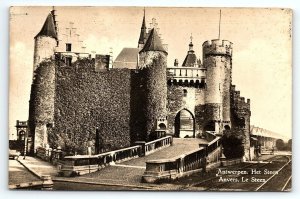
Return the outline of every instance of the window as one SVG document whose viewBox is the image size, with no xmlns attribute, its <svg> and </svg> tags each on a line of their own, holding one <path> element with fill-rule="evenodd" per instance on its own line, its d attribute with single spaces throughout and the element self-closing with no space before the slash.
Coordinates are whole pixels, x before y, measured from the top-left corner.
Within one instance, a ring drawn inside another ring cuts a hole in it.
<svg viewBox="0 0 300 199">
<path fill-rule="evenodd" d="M 71 46 L 72 48 L 71 43 L 66 43 L 66 51 L 68 52 L 72 51 Z"/>
<path fill-rule="evenodd" d="M 185 88 L 183 91 L 183 96 L 186 97 L 187 97 L 187 90 Z"/>
</svg>

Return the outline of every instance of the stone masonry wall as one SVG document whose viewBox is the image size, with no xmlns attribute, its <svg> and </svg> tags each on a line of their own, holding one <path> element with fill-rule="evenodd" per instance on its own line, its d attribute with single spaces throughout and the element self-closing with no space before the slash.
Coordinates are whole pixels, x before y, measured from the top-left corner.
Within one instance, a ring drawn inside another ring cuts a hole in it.
<svg viewBox="0 0 300 199">
<path fill-rule="evenodd" d="M 34 68 L 33 66 L 34 72 L 38 66 L 38 64 L 45 60 L 50 58 L 53 57 L 56 45 L 57 45 L 57 42 L 55 38 L 44 36 L 37 36 L 39 37 L 35 38 L 34 52 Z"/>
<path fill-rule="evenodd" d="M 232 125 L 231 132 L 233 134 L 237 137 L 241 139 L 242 139 L 243 143 L 244 143 L 245 155 L 247 157 L 249 156 L 250 144 L 250 118 L 251 114 L 250 107 L 250 100 L 245 101 L 244 97 L 240 97 L 240 91 L 235 91 L 235 86 L 231 86 L 230 96 L 231 98 L 231 121 Z"/>
<path fill-rule="evenodd" d="M 196 105 L 203 105 L 204 103 L 204 89 L 201 89 L 192 87 L 188 87 L 173 85 L 169 85 L 168 88 L 167 104 L 168 116 L 168 127 L 169 133 L 174 134 L 175 130 L 175 118 L 176 116 L 181 110 L 185 109 L 192 113 L 194 118 L 195 116 L 195 109 Z M 195 127 L 196 135 L 199 130 L 199 126 L 197 122 L 196 123 Z M 186 98 L 184 95 L 184 90 L 186 90 Z M 196 118 L 196 122 L 197 120 L 199 118 Z"/>
</svg>

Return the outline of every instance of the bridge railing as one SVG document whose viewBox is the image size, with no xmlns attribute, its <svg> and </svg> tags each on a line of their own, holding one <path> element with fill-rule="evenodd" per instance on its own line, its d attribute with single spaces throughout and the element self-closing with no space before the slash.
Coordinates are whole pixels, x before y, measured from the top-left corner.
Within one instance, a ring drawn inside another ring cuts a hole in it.
<svg viewBox="0 0 300 199">
<path fill-rule="evenodd" d="M 145 155 L 147 155 L 169 146 L 172 145 L 173 140 L 172 136 L 168 136 L 158 139 L 154 140 L 150 142 L 145 143 Z"/>
<path fill-rule="evenodd" d="M 158 182 L 162 180 L 170 180 L 175 179 L 179 177 L 203 170 L 210 169 L 220 165 L 221 149 L 220 137 L 215 136 L 213 140 L 207 144 L 201 144 L 198 149 L 174 158 L 168 159 L 152 160 L 146 161 L 146 169 L 142 177 L 142 181 L 151 183 Z"/>
<path fill-rule="evenodd" d="M 138 145 L 130 147 L 108 152 L 96 155 L 85 155 L 69 156 L 65 156 L 63 160 L 58 161 L 59 175 L 64 176 L 72 176 L 81 175 L 97 171 L 109 165 L 111 165 L 135 158 L 144 156 L 152 153 L 163 148 L 170 146 L 172 143 L 172 136 L 167 136 L 147 143 L 145 142 L 137 142 Z"/>
<path fill-rule="evenodd" d="M 81 175 L 97 171 L 102 168 L 107 167 L 105 166 L 110 165 L 138 157 L 141 149 L 141 146 L 132 146 L 134 147 L 130 147 L 113 151 L 108 152 L 96 155 L 88 155 L 68 156 L 64 157 L 64 160 L 59 162 L 60 164 L 59 170 L 60 175 L 65 176 L 70 176 Z"/>
<path fill-rule="evenodd" d="M 62 151 L 60 147 L 59 147 L 56 149 L 49 148 L 37 147 L 35 155 L 43 160 L 50 162 L 54 165 L 56 165 L 58 160 L 62 159 Z"/>
</svg>

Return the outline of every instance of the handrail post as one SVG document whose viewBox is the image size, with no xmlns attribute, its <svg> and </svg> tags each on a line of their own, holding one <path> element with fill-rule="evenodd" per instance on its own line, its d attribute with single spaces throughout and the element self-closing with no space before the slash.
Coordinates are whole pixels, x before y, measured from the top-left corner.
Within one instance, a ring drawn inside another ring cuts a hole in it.
<svg viewBox="0 0 300 199">
<path fill-rule="evenodd" d="M 146 143 L 145 141 L 136 141 L 135 144 L 141 146 L 139 152 L 138 156 L 141 157 L 145 156 L 146 154 L 146 148 L 145 150 L 146 146 L 145 147 Z"/>
<path fill-rule="evenodd" d="M 180 157 L 179 168 L 179 172 L 181 175 L 184 171 L 184 156 L 182 156 Z"/>
</svg>

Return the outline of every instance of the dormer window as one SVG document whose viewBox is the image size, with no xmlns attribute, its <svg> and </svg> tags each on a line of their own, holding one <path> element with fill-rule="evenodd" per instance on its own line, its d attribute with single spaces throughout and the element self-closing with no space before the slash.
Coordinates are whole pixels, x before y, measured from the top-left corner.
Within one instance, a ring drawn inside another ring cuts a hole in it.
<svg viewBox="0 0 300 199">
<path fill-rule="evenodd" d="M 72 51 L 72 47 L 71 43 L 66 43 L 66 50 L 67 52 L 71 52 Z"/>
</svg>

